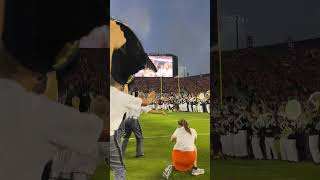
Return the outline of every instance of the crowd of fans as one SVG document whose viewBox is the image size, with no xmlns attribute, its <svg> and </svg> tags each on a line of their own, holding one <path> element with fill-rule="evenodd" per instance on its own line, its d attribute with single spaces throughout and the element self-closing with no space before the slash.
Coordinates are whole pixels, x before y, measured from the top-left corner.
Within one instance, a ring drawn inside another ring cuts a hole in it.
<svg viewBox="0 0 320 180">
<path fill-rule="evenodd" d="M 203 74 L 205 75 L 200 75 L 181 78 L 180 79 L 179 77 L 181 93 L 182 92 L 189 94 L 199 94 L 199 93 L 208 91 L 210 88 L 210 75 L 208 74 Z M 155 91 L 160 94 L 161 90 L 161 79 L 159 78 L 140 78 L 136 77 L 131 85 L 130 89 L 136 89 L 140 91 L 146 92 Z M 178 78 L 174 78 L 170 77 L 172 78 L 162 78 L 162 89 L 162 93 L 171 93 L 178 94 Z"/>
<path fill-rule="evenodd" d="M 287 101 L 289 97 L 295 97 L 301 100 L 307 99 L 311 93 L 320 89 L 320 79 L 314 77 L 320 77 L 320 71 L 318 70 L 320 66 L 320 49 L 318 45 L 320 43 L 320 39 L 312 39 L 314 40 L 309 40 L 294 42 L 292 47 L 285 43 L 276 45 L 244 49 L 226 52 L 222 52 L 222 77 L 223 95 L 224 97 L 233 96 L 247 96 L 258 100 L 262 99 L 267 105 L 271 106 L 276 103 L 278 104 L 283 101 Z M 219 69 L 216 66 L 213 72 L 213 78 L 212 82 L 216 84 L 213 91 L 217 99 L 218 98 L 220 81 Z"/>
<path fill-rule="evenodd" d="M 101 95 L 108 98 L 109 96 L 108 63 L 107 59 L 108 57 L 108 49 L 80 49 L 80 60 L 76 61 L 66 69 L 57 73 L 59 82 L 59 100 L 60 102 L 71 106 L 72 97 L 76 96 L 80 98 L 80 111 L 87 111 L 91 100 L 91 96 Z M 101 61 L 101 59 L 106 59 L 106 61 Z"/>
<path fill-rule="evenodd" d="M 107 74 L 108 70 L 108 65 L 107 61 L 103 62 L 98 60 L 103 58 L 107 59 L 108 52 L 103 50 L 80 49 L 80 60 L 77 61 L 68 68 L 63 71 L 58 72 L 60 102 L 71 105 L 72 97 L 76 96 L 80 98 L 80 108 L 82 111 L 86 111 L 90 102 L 91 97 L 89 96 L 102 95 L 108 97 L 109 89 L 108 78 Z M 210 88 L 210 77 L 208 73 L 203 75 L 192 76 L 179 79 L 180 83 L 180 96 L 178 89 L 178 78 L 162 78 L 162 96 L 161 93 L 161 83 L 159 77 L 155 78 L 150 77 L 146 78 L 142 78 L 136 77 L 130 85 L 130 91 L 133 92 L 137 91 L 146 93 L 153 91 L 157 93 L 156 103 L 167 104 L 180 103 L 188 101 L 194 105 L 201 102 L 196 98 L 201 92 L 207 96 L 207 93 Z M 209 101 L 208 96 L 205 101 Z M 98 53 L 94 51 L 99 51 Z"/>
<path fill-rule="evenodd" d="M 220 82 L 220 76 L 218 66 L 214 66 L 212 82 L 218 86 L 214 86 L 213 93 L 213 98 L 217 100 L 213 102 L 213 114 L 212 129 L 214 132 L 213 144 L 217 157 L 231 157 L 259 159 L 279 159 L 293 161 L 298 161 L 312 159 L 315 163 L 320 163 L 319 145 L 320 121 L 319 113 L 311 115 L 307 113 L 307 102 L 309 97 L 313 92 L 320 91 L 320 70 L 320 49 L 319 47 L 320 39 L 313 39 L 307 40 L 253 48 L 249 48 L 225 52 L 222 52 L 222 82 Z M 285 106 L 290 99 L 294 99 L 300 102 L 302 107 L 302 114 L 297 120 L 293 121 L 288 118 L 284 111 Z M 222 84 L 223 100 L 223 107 L 219 106 L 219 86 Z M 276 148 L 276 140 L 279 140 L 280 147 Z M 319 138 L 315 141 L 310 137 L 317 137 Z M 281 149 L 279 153 L 277 149 Z"/>
</svg>

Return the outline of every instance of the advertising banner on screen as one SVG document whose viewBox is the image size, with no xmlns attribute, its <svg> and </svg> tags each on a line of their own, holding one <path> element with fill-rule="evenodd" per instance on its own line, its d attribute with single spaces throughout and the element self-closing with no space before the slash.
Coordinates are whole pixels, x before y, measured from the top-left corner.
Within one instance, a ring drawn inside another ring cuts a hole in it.
<svg viewBox="0 0 320 180">
<path fill-rule="evenodd" d="M 154 72 L 147 68 L 144 69 L 135 74 L 135 77 L 173 77 L 173 57 L 171 56 L 153 56 L 149 55 L 149 57 L 157 68 L 158 72 Z"/>
</svg>

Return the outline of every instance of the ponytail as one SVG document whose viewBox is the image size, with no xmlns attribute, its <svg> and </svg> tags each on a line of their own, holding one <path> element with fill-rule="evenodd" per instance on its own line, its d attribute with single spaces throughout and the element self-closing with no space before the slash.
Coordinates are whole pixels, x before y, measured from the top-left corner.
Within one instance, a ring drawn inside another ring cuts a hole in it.
<svg viewBox="0 0 320 180">
<path fill-rule="evenodd" d="M 184 119 L 182 119 L 178 121 L 178 125 L 185 128 L 185 129 L 188 133 L 192 135 L 192 134 L 187 121 Z"/>
</svg>

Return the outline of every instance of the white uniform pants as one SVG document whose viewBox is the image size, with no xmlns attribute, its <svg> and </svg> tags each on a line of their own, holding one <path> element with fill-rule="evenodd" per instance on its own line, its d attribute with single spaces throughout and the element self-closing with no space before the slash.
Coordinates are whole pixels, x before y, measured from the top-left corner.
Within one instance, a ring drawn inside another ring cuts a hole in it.
<svg viewBox="0 0 320 180">
<path fill-rule="evenodd" d="M 241 146 L 240 142 L 239 133 L 235 133 L 237 134 L 233 134 L 233 155 L 237 157 L 240 157 L 240 144 Z"/>
<path fill-rule="evenodd" d="M 227 148 L 226 143 L 226 137 L 228 136 L 224 135 L 221 135 L 220 138 L 222 150 L 222 153 L 225 155 L 227 155 L 227 150 L 226 152 Z"/>
<path fill-rule="evenodd" d="M 296 139 L 288 139 L 287 142 L 287 148 L 288 146 L 287 152 L 287 156 L 289 161 L 293 161 L 297 162 L 298 160 L 298 154 L 296 144 Z"/>
<path fill-rule="evenodd" d="M 288 156 L 287 154 L 288 150 L 286 149 L 288 149 L 288 145 L 287 143 L 288 139 L 285 137 L 281 137 L 280 139 L 280 143 L 281 159 L 284 160 L 288 160 Z"/>
<path fill-rule="evenodd" d="M 234 150 L 233 139 L 234 135 L 232 133 L 228 133 L 227 136 L 227 143 L 226 141 L 227 147 L 227 155 L 230 156 L 234 156 L 234 152 L 233 148 Z"/>
<path fill-rule="evenodd" d="M 318 143 L 319 143 L 319 135 L 313 135 L 309 136 L 309 146 L 313 161 L 316 163 L 320 163 L 320 155 Z"/>
<path fill-rule="evenodd" d="M 251 142 L 252 147 L 253 151 L 253 152 L 255 159 L 259 160 L 263 159 L 263 156 L 260 144 L 260 138 L 256 136 L 253 136 Z"/>
<path fill-rule="evenodd" d="M 274 159 L 278 159 L 278 157 L 275 147 L 274 138 L 272 137 L 266 137 L 265 139 L 265 143 L 266 151 L 267 159 L 270 159 L 268 160 L 272 159 L 272 154 Z"/>
<path fill-rule="evenodd" d="M 244 157 L 248 155 L 247 142 L 247 131 L 245 130 L 240 130 L 238 133 L 240 147 L 239 145 L 239 155 L 240 157 Z"/>
</svg>

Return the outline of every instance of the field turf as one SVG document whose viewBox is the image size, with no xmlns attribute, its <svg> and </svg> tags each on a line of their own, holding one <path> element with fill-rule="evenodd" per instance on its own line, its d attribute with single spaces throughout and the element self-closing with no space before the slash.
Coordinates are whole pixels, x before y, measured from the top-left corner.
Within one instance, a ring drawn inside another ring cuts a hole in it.
<svg viewBox="0 0 320 180">
<path fill-rule="evenodd" d="M 295 163 L 283 161 L 270 161 L 264 160 L 260 161 L 254 160 L 214 160 L 212 164 L 213 168 L 212 174 L 214 180 L 316 180 L 320 179 L 320 165 L 316 165 L 312 162 L 301 162 Z"/>
<path fill-rule="evenodd" d="M 196 144 L 198 149 L 198 166 L 205 169 L 205 174 L 198 176 L 192 176 L 190 171 L 183 173 L 174 171 L 171 175 L 170 180 L 177 180 L 209 179 L 210 175 L 210 122 L 208 113 L 184 113 L 181 112 L 177 113 L 168 113 L 167 115 L 151 114 L 143 114 L 140 119 L 140 123 L 142 127 L 144 136 L 144 148 L 145 156 L 139 159 L 135 158 L 135 140 L 133 134 L 131 138 L 124 159 L 127 171 L 127 180 L 155 180 L 162 179 L 162 173 L 166 166 L 171 163 L 171 152 L 174 144 L 168 140 L 177 127 L 177 121 L 182 118 L 185 118 L 189 123 L 190 127 L 195 128 L 198 134 L 198 139 Z M 104 165 L 100 165 L 97 170 L 93 180 L 107 179 L 106 175 L 107 170 Z M 110 170 L 110 179 L 113 179 L 113 172 Z"/>
</svg>

